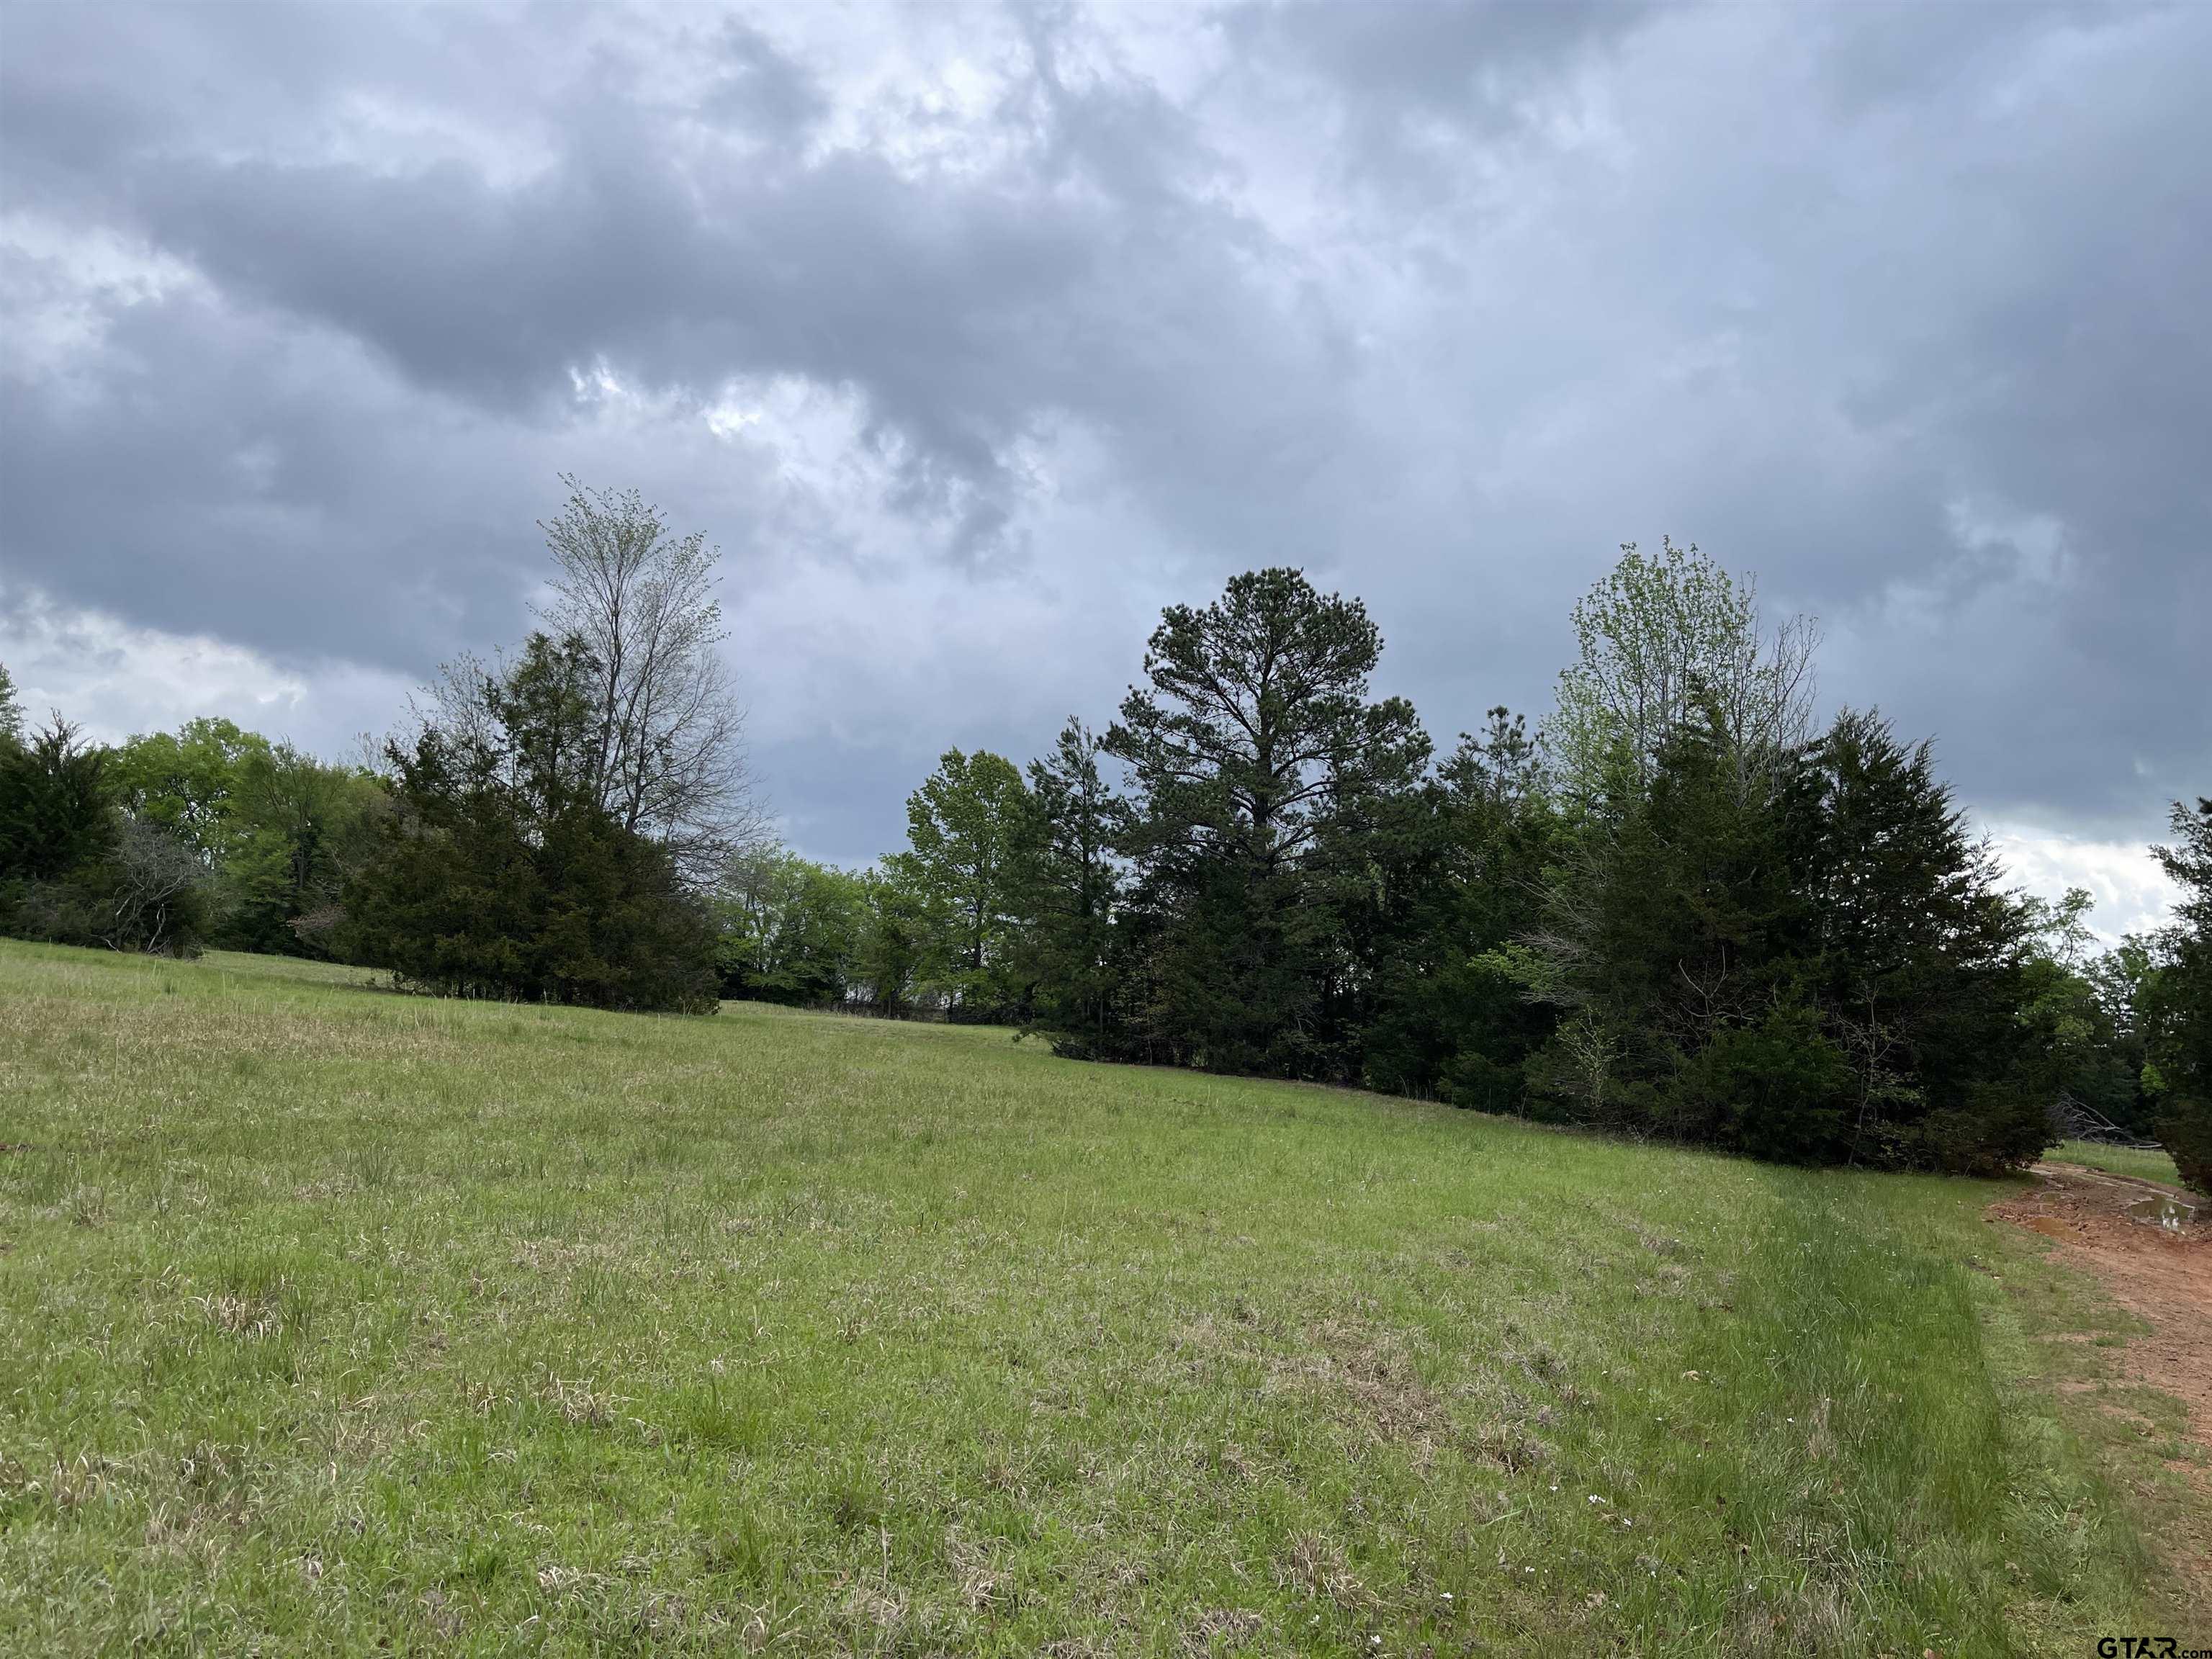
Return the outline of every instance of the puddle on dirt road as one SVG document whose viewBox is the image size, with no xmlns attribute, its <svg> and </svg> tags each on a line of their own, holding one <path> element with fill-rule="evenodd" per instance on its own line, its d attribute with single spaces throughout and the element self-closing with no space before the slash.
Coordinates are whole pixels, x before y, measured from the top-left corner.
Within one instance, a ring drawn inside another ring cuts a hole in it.
<svg viewBox="0 0 2212 1659">
<path fill-rule="evenodd" d="M 2198 1206 L 2180 1198 L 2163 1195 L 2153 1195 L 2130 1204 L 2127 1212 L 2131 1219 L 2156 1225 L 2163 1230 L 2178 1233 L 2191 1229 L 2197 1218 Z"/>
</svg>

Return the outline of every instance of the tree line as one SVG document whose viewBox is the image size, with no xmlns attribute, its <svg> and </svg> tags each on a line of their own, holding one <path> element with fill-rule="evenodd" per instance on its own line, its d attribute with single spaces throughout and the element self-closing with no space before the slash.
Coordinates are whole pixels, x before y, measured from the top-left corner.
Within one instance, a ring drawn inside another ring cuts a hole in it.
<svg viewBox="0 0 2212 1659">
<path fill-rule="evenodd" d="M 1170 607 L 1148 643 L 1142 678 L 1103 732 L 1073 720 L 1024 775 L 997 757 L 953 752 L 909 801 L 909 848 L 884 864 L 885 895 L 924 924 L 912 982 L 933 1000 L 1038 1031 L 1066 1054 L 1345 1083 L 1802 1162 L 1983 1170 L 2028 1161 L 2051 1141 L 2054 1106 L 2071 1101 L 2180 1147 L 2204 1097 L 2212 983 L 2203 957 L 2209 807 L 2177 808 L 2164 865 L 2191 894 L 2172 927 L 2100 957 L 2087 948 L 2086 892 L 2053 903 L 2008 890 L 1990 850 L 1970 832 L 1924 742 L 1906 742 L 1876 712 L 1846 709 L 1816 728 L 1810 680 L 1818 635 L 1801 618 L 1765 629 L 1752 590 L 1693 548 L 1665 544 L 1654 555 L 1632 548 L 1575 611 L 1578 652 L 1540 728 L 1501 708 L 1440 755 L 1406 702 L 1371 693 L 1382 641 L 1363 607 L 1282 569 L 1237 576 L 1212 605 Z M 878 1001 L 888 994 L 862 929 L 842 963 Z"/>
<path fill-rule="evenodd" d="M 0 923 L 14 933 L 132 949 L 190 951 L 200 942 L 343 957 L 430 991 L 638 1009 L 709 1011 L 724 996 L 1017 1024 L 1065 1055 L 1341 1083 L 1800 1162 L 1986 1170 L 2032 1159 L 2069 1103 L 2164 1140 L 2205 1180 L 2212 1117 L 2212 804 L 2176 805 L 2161 861 L 2185 894 L 2170 926 L 2103 954 L 2091 949 L 2081 892 L 2053 904 L 2011 890 L 1936 771 L 1933 752 L 1868 709 L 1814 720 L 1814 626 L 1762 620 L 1754 589 L 1692 546 L 1632 547 L 1574 611 L 1577 652 L 1539 726 L 1501 707 L 1441 750 L 1407 702 L 1373 692 L 1382 638 L 1362 605 L 1282 568 L 1243 574 L 1209 605 L 1170 606 L 1146 645 L 1140 677 L 1102 730 L 1075 718 L 1025 767 L 991 752 L 950 750 L 908 799 L 907 847 L 856 872 L 811 862 L 774 844 L 743 765 L 743 714 L 721 671 L 711 551 L 639 500 L 569 484 L 542 624 L 510 655 L 452 665 L 375 757 L 335 768 L 218 720 L 94 749 L 58 720 L 33 733 L 0 691 Z"/>
<path fill-rule="evenodd" d="M 381 781 L 356 768 L 333 765 L 219 718 L 192 719 L 174 732 L 141 735 L 112 749 L 90 744 L 58 714 L 40 730 L 28 730 L 5 669 L 0 666 L 0 931 L 25 937 L 127 951 L 191 955 L 206 945 L 251 951 L 314 953 L 340 914 L 338 898 L 346 874 L 360 864 L 389 805 Z"/>
<path fill-rule="evenodd" d="M 568 478 L 568 498 L 544 529 L 553 563 L 538 625 L 512 653 L 447 663 L 396 732 L 352 766 L 332 766 L 222 720 L 203 720 L 108 749 L 88 744 L 60 714 L 29 733 L 0 670 L 0 929 L 63 942 L 189 954 L 206 945 L 324 956 L 390 969 L 402 984 L 448 994 L 557 1001 L 622 1009 L 712 1012 L 719 988 L 708 894 L 731 857 L 760 835 L 742 740 L 744 714 L 721 663 L 713 553 L 700 536 L 678 536 L 637 494 L 592 491 Z"/>
</svg>

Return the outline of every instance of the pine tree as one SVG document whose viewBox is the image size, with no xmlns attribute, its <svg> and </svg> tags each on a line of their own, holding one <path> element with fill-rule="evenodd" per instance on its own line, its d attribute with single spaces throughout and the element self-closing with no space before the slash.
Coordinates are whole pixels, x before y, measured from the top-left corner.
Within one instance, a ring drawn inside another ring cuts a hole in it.
<svg viewBox="0 0 2212 1659">
<path fill-rule="evenodd" d="M 1522 718 L 1492 708 L 1481 735 L 1463 734 L 1458 748 L 1412 798 L 1400 832 L 1382 840 L 1398 856 L 1373 863 L 1372 991 L 1362 1024 L 1360 1077 L 1370 1086 L 1498 1112 L 1523 1107 L 1525 1062 L 1552 1031 L 1553 1011 L 1526 998 L 1492 954 L 1536 925 L 1540 879 L 1560 830 L 1538 748 Z"/>
<path fill-rule="evenodd" d="M 1970 836 L 1925 743 L 1907 748 L 1877 714 L 1844 710 L 1810 752 L 1810 824 L 1794 856 L 1805 873 L 1814 931 L 1807 973 L 1853 1066 L 1852 1157 L 1875 1161 L 1989 1169 L 2026 1162 L 2042 1150 L 2055 1076 L 2034 1074 L 2039 1058 L 2021 1038 L 2028 916 L 2001 890 L 1992 855 Z"/>
<path fill-rule="evenodd" d="M 0 880 L 19 883 L 56 880 L 82 866 L 106 858 L 113 849 L 117 830 L 108 779 L 109 751 L 83 741 L 79 729 L 58 717 L 25 742 L 0 741 Z"/>
<path fill-rule="evenodd" d="M 22 713 L 19 697 L 12 677 L 4 664 L 0 664 L 0 747 L 21 741 L 22 728 Z"/>
<path fill-rule="evenodd" d="M 1145 955 L 1132 1007 L 1133 1040 L 1145 1054 L 1215 1069 L 1325 1075 L 1343 1045 L 1321 1029 L 1327 978 L 1341 963 L 1341 930 L 1307 868 L 1326 832 L 1346 828 L 1376 794 L 1412 786 L 1426 759 L 1426 741 L 1408 703 L 1367 699 L 1382 637 L 1358 601 L 1319 594 L 1297 570 L 1269 569 L 1234 577 L 1220 599 L 1206 607 L 1170 606 L 1150 641 L 1144 665 L 1149 684 L 1130 690 L 1103 748 L 1129 766 L 1135 796 L 1123 848 L 1136 867 L 1129 908 L 1133 945 Z"/>
<path fill-rule="evenodd" d="M 448 994 L 581 1004 L 613 1008 L 711 1012 L 714 1003 L 714 934 L 665 848 L 623 827 L 600 805 L 594 793 L 592 662 L 581 641 L 534 635 L 504 677 L 480 677 L 475 690 L 481 719 L 424 728 L 410 747 L 386 746 L 396 775 L 395 811 L 382 830 L 376 857 L 347 884 L 342 943 L 354 959 L 391 969 L 403 979 Z"/>
<path fill-rule="evenodd" d="M 2212 799 L 2200 798 L 2193 810 L 2175 802 L 2169 820 L 2174 841 L 2153 849 L 2166 875 L 2181 889 L 2173 921 L 2157 938 L 2160 961 L 2145 1000 L 2152 1060 L 2162 1086 L 2157 1130 L 2185 1181 L 2201 1191 L 2212 1194 Z"/>
</svg>

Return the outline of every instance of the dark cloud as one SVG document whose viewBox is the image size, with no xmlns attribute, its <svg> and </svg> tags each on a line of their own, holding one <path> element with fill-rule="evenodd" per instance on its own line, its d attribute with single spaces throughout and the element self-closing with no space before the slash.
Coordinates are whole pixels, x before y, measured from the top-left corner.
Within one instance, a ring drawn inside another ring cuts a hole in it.
<svg viewBox="0 0 2212 1659">
<path fill-rule="evenodd" d="M 2212 11 L 2188 9 L 1342 5 L 1183 11 L 750 11 L 15 8 L 0 64 L 1 583 L 142 625 L 245 645 L 315 685 L 333 660 L 407 675 L 522 626 L 556 471 L 643 489 L 725 545 L 738 659 L 751 686 L 763 769 L 805 845 L 852 858 L 896 838 L 902 793 L 945 744 L 1036 745 L 1069 708 L 1109 709 L 1156 608 L 1256 562 L 1295 562 L 1366 596 L 1393 641 L 1387 673 L 1446 735 L 1501 698 L 1540 708 L 1568 641 L 1565 611 L 1623 538 L 1692 538 L 1828 623 L 1827 690 L 1932 732 L 1978 811 L 2127 837 L 2154 830 L 2162 798 L 2211 786 L 2211 331 L 2200 291 L 2212 263 Z"/>
<path fill-rule="evenodd" d="M 604 362 L 624 377 L 703 398 L 730 374 L 789 374 L 860 390 L 868 403 L 871 439 L 897 463 L 905 501 L 918 509 L 957 507 L 963 550 L 988 549 L 1012 514 L 1009 449 L 1049 416 L 1067 413 L 1237 474 L 1291 444 L 1329 443 L 1332 368 L 1325 340 L 1257 281 L 1296 261 L 1224 204 L 1197 191 L 1208 167 L 1152 95 L 1115 84 L 1072 90 L 1054 71 L 1055 37 L 1033 22 L 1024 95 L 1042 131 L 1017 156 L 967 176 L 902 172 L 883 155 L 843 147 L 807 161 L 797 153 L 824 112 L 816 82 L 751 29 L 732 22 L 709 40 L 719 65 L 695 101 L 667 102 L 653 62 L 596 51 L 561 97 L 546 155 L 517 182 L 456 159 L 392 167 L 374 155 L 235 155 L 197 148 L 188 120 L 149 139 L 107 88 L 80 94 L 70 131 L 111 118 L 116 142 L 45 152 L 24 136 L 46 202 L 98 196 L 131 230 L 193 265 L 234 307 L 270 311 L 371 347 L 413 386 L 523 420 L 546 419 L 580 368 Z"/>
</svg>

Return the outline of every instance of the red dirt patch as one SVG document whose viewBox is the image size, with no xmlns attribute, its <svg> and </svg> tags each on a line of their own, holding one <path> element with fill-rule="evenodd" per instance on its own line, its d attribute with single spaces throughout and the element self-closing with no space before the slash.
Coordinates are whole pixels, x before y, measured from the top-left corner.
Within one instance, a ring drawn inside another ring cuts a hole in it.
<svg viewBox="0 0 2212 1659">
<path fill-rule="evenodd" d="M 2130 1377 L 2178 1398 L 2187 1408 L 2192 1438 L 2212 1448 L 2212 1227 L 2202 1224 L 2180 1234 L 2129 1218 L 2128 1206 L 2147 1196 L 2167 1194 L 2170 1188 L 2085 1169 L 2038 1164 L 2032 1172 L 2040 1179 L 2035 1188 L 1992 1206 L 1990 1214 L 2058 1241 L 2069 1258 L 2094 1272 L 2119 1304 L 2152 1325 L 2151 1333 L 2127 1342 L 2123 1362 Z"/>
<path fill-rule="evenodd" d="M 2055 1240 L 2067 1260 L 2094 1273 L 2116 1302 L 2149 1324 L 2149 1334 L 2129 1340 L 2117 1357 L 2124 1376 L 2179 1400 L 2185 1407 L 2191 1438 L 2212 1448 L 2212 1228 L 2201 1208 L 2197 1224 L 2179 1233 L 2129 1216 L 2129 1207 L 2149 1195 L 2172 1195 L 2173 1188 L 2086 1169 L 2038 1164 L 2036 1188 L 1991 1206 L 1989 1214 Z M 2201 1507 L 2170 1518 L 2154 1546 L 2172 1573 L 2160 1596 L 2194 1628 L 2212 1629 L 2203 1618 L 2212 1612 L 2212 1511 Z M 2186 1465 L 2186 1480 L 2201 1493 L 2208 1483 L 2202 1462 Z M 2081 1392 L 2099 1385 L 2079 1382 L 2060 1384 L 2066 1392 Z"/>
</svg>

